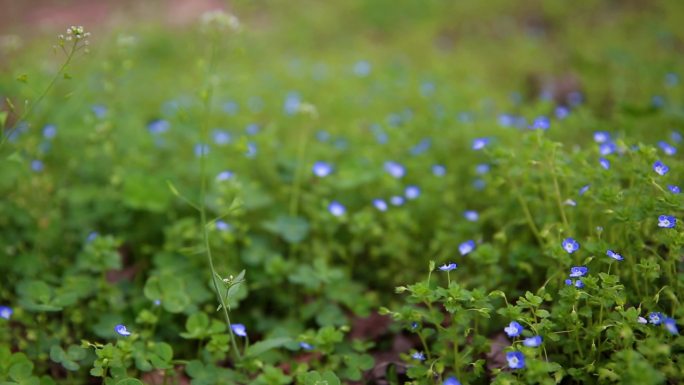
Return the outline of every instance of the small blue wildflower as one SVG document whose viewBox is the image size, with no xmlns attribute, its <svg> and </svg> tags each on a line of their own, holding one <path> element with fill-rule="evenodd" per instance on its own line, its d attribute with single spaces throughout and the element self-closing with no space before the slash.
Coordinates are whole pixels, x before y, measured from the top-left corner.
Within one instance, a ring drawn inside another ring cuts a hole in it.
<svg viewBox="0 0 684 385">
<path fill-rule="evenodd" d="M 600 144 L 608 141 L 612 138 L 611 137 L 610 133 L 606 131 L 595 131 L 593 135 L 593 138 L 595 142 Z"/>
<path fill-rule="evenodd" d="M 404 199 L 402 196 L 392 196 L 390 199 L 390 203 L 395 206 L 399 206 L 403 205 L 405 200 Z"/>
<path fill-rule="evenodd" d="M 409 152 L 413 155 L 416 156 L 426 152 L 430 147 L 432 142 L 430 138 L 424 138 L 415 146 L 411 148 Z"/>
<path fill-rule="evenodd" d="M 664 317 L 662 313 L 658 312 L 651 312 L 648 316 L 650 323 L 655 324 L 653 325 L 658 325 L 662 323 Z"/>
<path fill-rule="evenodd" d="M 332 165 L 329 163 L 321 161 L 319 161 L 314 163 L 312 170 L 313 174 L 318 177 L 321 178 L 325 177 L 332 173 L 333 169 Z"/>
<path fill-rule="evenodd" d="M 664 106 L 665 104 L 665 99 L 663 96 L 659 95 L 654 95 L 653 97 L 652 95 L 651 102 L 652 106 L 656 108 L 660 108 Z"/>
<path fill-rule="evenodd" d="M 570 272 L 569 277 L 576 278 L 585 276 L 588 272 L 588 268 L 585 266 L 574 266 L 570 268 Z"/>
<path fill-rule="evenodd" d="M 439 267 L 439 270 L 444 271 L 450 271 L 455 269 L 458 267 L 457 264 L 452 262 L 452 263 L 445 264 Z"/>
<path fill-rule="evenodd" d="M 440 177 L 443 177 L 446 173 L 446 167 L 443 165 L 437 164 L 432 166 L 432 171 L 433 175 Z"/>
<path fill-rule="evenodd" d="M 669 185 L 667 186 L 671 193 L 677 194 L 681 193 L 681 190 L 679 186 L 675 185 Z"/>
<path fill-rule="evenodd" d="M 415 321 L 411 323 L 410 327 L 413 331 L 414 330 L 418 329 L 419 325 L 417 321 L 416 323 Z"/>
<path fill-rule="evenodd" d="M 578 280 L 575 281 L 574 286 L 579 289 L 583 288 L 585 285 L 582 281 L 578 279 Z"/>
<path fill-rule="evenodd" d="M 677 152 L 677 148 L 664 141 L 659 141 L 658 143 L 658 147 L 667 155 L 671 156 L 676 154 Z"/>
<path fill-rule="evenodd" d="M 239 106 L 237 102 L 233 101 L 228 101 L 223 104 L 222 108 L 223 112 L 229 115 L 233 115 L 237 114 L 239 110 Z"/>
<path fill-rule="evenodd" d="M 574 285 L 573 284 L 573 280 L 569 279 L 567 279 L 564 281 L 565 285 L 570 286 Z"/>
<path fill-rule="evenodd" d="M 541 344 L 543 340 L 541 336 L 537 335 L 532 337 L 526 338 L 523 341 L 523 345 L 529 347 L 539 347 Z"/>
<path fill-rule="evenodd" d="M 591 185 L 584 185 L 586 186 L 581 187 L 579 191 L 579 195 L 581 196 L 583 195 L 589 190 L 590 186 Z"/>
<path fill-rule="evenodd" d="M 94 231 L 93 231 L 89 233 L 86 239 L 86 242 L 91 242 L 95 240 L 99 235 L 98 232 Z"/>
<path fill-rule="evenodd" d="M 161 134 L 169 130 L 171 124 L 167 121 L 162 119 L 156 119 L 151 121 L 150 121 L 147 126 L 149 132 L 153 134 Z"/>
<path fill-rule="evenodd" d="M 523 332 L 524 328 L 518 322 L 514 321 L 512 321 L 508 326 L 504 328 L 505 333 L 510 337 L 516 337 L 520 335 Z"/>
<path fill-rule="evenodd" d="M 319 130 L 316 134 L 316 138 L 318 141 L 323 143 L 329 141 L 331 136 L 327 131 L 323 130 Z"/>
<path fill-rule="evenodd" d="M 420 196 L 420 191 L 419 187 L 411 185 L 412 186 L 407 186 L 405 190 L 405 197 L 410 200 L 414 200 Z"/>
<path fill-rule="evenodd" d="M 40 160 L 33 160 L 31 163 L 31 169 L 35 172 L 39 172 L 43 171 L 44 167 L 44 165 L 42 161 Z"/>
<path fill-rule="evenodd" d="M 382 199 L 377 198 L 379 199 L 373 199 L 373 204 L 376 209 L 383 212 L 387 210 L 388 208 L 388 206 L 386 202 Z"/>
<path fill-rule="evenodd" d="M 256 123 L 252 123 L 248 124 L 245 130 L 245 131 L 247 134 L 252 136 L 258 134 L 260 131 L 261 127 Z"/>
<path fill-rule="evenodd" d="M 247 150 L 245 154 L 246 157 L 249 158 L 253 158 L 256 156 L 257 152 L 257 148 L 256 143 L 252 142 L 248 142 L 247 145 Z"/>
<path fill-rule="evenodd" d="M 232 137 L 230 133 L 222 130 L 214 130 L 212 133 L 214 143 L 221 146 L 226 145 L 230 143 L 232 139 Z"/>
<path fill-rule="evenodd" d="M 411 354 L 411 357 L 416 360 L 421 361 L 425 360 L 425 356 L 423 352 L 415 352 Z"/>
<path fill-rule="evenodd" d="M 468 254 L 474 250 L 476 246 L 475 242 L 472 240 L 468 240 L 468 241 L 461 243 L 458 248 L 461 255 L 464 256 Z"/>
<path fill-rule="evenodd" d="M 581 92 L 579 91 L 573 91 L 569 93 L 568 92 L 567 97 L 568 103 L 571 107 L 575 107 L 583 102 L 584 98 Z"/>
<path fill-rule="evenodd" d="M 443 381 L 442 385 L 461 385 L 461 382 L 457 379 L 454 377 L 448 377 Z"/>
<path fill-rule="evenodd" d="M 475 179 L 473 182 L 473 186 L 476 190 L 480 191 L 484 189 L 486 185 L 486 182 L 482 179 Z"/>
<path fill-rule="evenodd" d="M 232 171 L 226 170 L 219 173 L 216 178 L 217 181 L 225 181 L 229 180 L 233 178 L 234 174 Z"/>
<path fill-rule="evenodd" d="M 405 175 L 405 170 L 404 166 L 397 162 L 393 161 L 388 161 L 384 163 L 384 167 L 385 171 L 393 177 L 398 179 L 401 178 Z"/>
<path fill-rule="evenodd" d="M 464 218 L 468 220 L 469 221 L 474 222 L 478 221 L 479 217 L 479 215 L 477 211 L 473 210 L 468 210 L 464 212 Z"/>
<path fill-rule="evenodd" d="M 610 161 L 602 157 L 600 158 L 599 159 L 599 163 L 601 167 L 607 170 L 610 169 Z"/>
<path fill-rule="evenodd" d="M 476 173 L 481 175 L 484 174 L 488 173 L 490 170 L 490 165 L 488 164 L 478 164 L 475 169 Z"/>
<path fill-rule="evenodd" d="M 340 203 L 336 201 L 332 201 L 329 205 L 328 207 L 328 211 L 334 216 L 339 217 L 345 214 L 346 212 L 346 208 Z"/>
<path fill-rule="evenodd" d="M 656 161 L 653 165 L 653 170 L 658 174 L 662 176 L 668 173 L 669 169 L 669 167 L 660 161 Z"/>
<path fill-rule="evenodd" d="M 208 145 L 206 144 L 199 143 L 195 145 L 194 149 L 194 153 L 196 157 L 200 157 L 207 156 L 209 153 L 210 149 Z"/>
<path fill-rule="evenodd" d="M 518 351 L 513 351 L 515 352 L 507 352 L 506 354 L 506 358 L 508 365 L 511 369 L 521 369 L 525 367 L 525 358 L 522 352 Z"/>
<path fill-rule="evenodd" d="M 10 319 L 13 313 L 13 309 L 7 306 L 0 306 L 0 318 L 2 318 L 8 320 Z"/>
<path fill-rule="evenodd" d="M 676 224 L 676 218 L 673 216 L 664 215 L 660 215 L 658 218 L 658 227 L 665 228 L 674 228 Z"/>
<path fill-rule="evenodd" d="M 116 325 L 114 329 L 116 333 L 122 336 L 130 336 L 131 334 L 131 332 L 127 330 L 126 326 L 121 324 L 117 325 Z"/>
<path fill-rule="evenodd" d="M 530 129 L 536 130 L 540 129 L 542 130 L 546 130 L 550 128 L 550 121 L 548 117 L 542 116 L 538 116 L 540 117 L 535 118 L 531 126 L 530 125 Z"/>
<path fill-rule="evenodd" d="M 679 331 L 676 322 L 673 318 L 666 317 L 663 322 L 665 329 L 669 332 L 674 335 L 678 335 Z"/>
<path fill-rule="evenodd" d="M 498 122 L 500 126 L 504 127 L 508 127 L 512 126 L 515 122 L 515 117 L 510 114 L 500 114 L 498 118 Z"/>
<path fill-rule="evenodd" d="M 568 117 L 570 113 L 570 110 L 566 107 L 562 106 L 558 106 L 555 110 L 555 115 L 557 119 L 562 120 Z"/>
<path fill-rule="evenodd" d="M 161 300 L 159 299 L 155 299 L 153 302 L 154 306 L 160 306 L 161 304 Z"/>
<path fill-rule="evenodd" d="M 616 152 L 617 150 L 617 146 L 612 142 L 604 142 L 599 145 L 599 151 L 600 155 L 604 156 L 612 154 Z"/>
<path fill-rule="evenodd" d="M 676 86 L 678 84 L 679 80 L 679 76 L 675 73 L 670 72 L 665 75 L 665 84 L 670 87 Z"/>
<path fill-rule="evenodd" d="M 49 124 L 50 125 L 46 125 L 43 129 L 43 136 L 47 139 L 51 139 L 55 137 L 57 132 L 57 129 L 55 125 Z"/>
<path fill-rule="evenodd" d="M 683 138 L 682 134 L 680 132 L 674 131 L 673 131 L 670 136 L 670 137 L 675 143 L 679 143 L 682 142 Z"/>
<path fill-rule="evenodd" d="M 91 105 L 91 110 L 96 117 L 101 119 L 104 118 L 107 113 L 107 107 L 103 105 L 93 105 L 92 107 Z"/>
<path fill-rule="evenodd" d="M 607 250 L 606 255 L 613 259 L 618 260 L 616 261 L 621 261 L 624 259 L 623 256 L 618 253 L 611 250 Z"/>
<path fill-rule="evenodd" d="M 217 220 L 215 223 L 216 229 L 220 231 L 228 231 L 231 229 L 231 225 L 226 222 L 222 220 Z"/>
<path fill-rule="evenodd" d="M 567 253 L 571 254 L 578 250 L 580 248 L 580 244 L 575 240 L 572 238 L 567 238 L 562 241 L 562 247 Z"/>
<path fill-rule="evenodd" d="M 311 344 L 302 341 L 302 342 L 299 343 L 300 348 L 307 351 L 313 350 L 314 348 Z"/>
<path fill-rule="evenodd" d="M 235 324 L 231 324 L 231 329 L 234 334 L 241 337 L 247 337 L 246 329 L 245 325 L 237 323 Z"/>
<path fill-rule="evenodd" d="M 298 112 L 301 102 L 300 95 L 296 92 L 289 92 L 286 96 L 283 106 L 284 112 L 288 115 L 293 115 Z"/>
<path fill-rule="evenodd" d="M 489 143 L 490 142 L 490 138 L 478 138 L 473 140 L 472 145 L 472 149 L 478 151 L 476 150 L 481 150 L 486 147 Z"/>
<path fill-rule="evenodd" d="M 647 324 L 648 322 L 649 321 L 645 318 L 641 316 L 640 315 L 637 319 L 637 322 L 640 324 Z"/>
<path fill-rule="evenodd" d="M 355 63 L 353 67 L 353 71 L 356 76 L 360 77 L 364 77 L 369 75 L 371 71 L 372 68 L 370 63 L 369 62 L 364 60 L 360 60 Z"/>
<path fill-rule="evenodd" d="M 421 83 L 420 88 L 420 94 L 424 97 L 428 97 L 433 95 L 435 91 L 436 87 L 434 83 L 432 82 L 426 82 L 428 81 Z"/>
</svg>

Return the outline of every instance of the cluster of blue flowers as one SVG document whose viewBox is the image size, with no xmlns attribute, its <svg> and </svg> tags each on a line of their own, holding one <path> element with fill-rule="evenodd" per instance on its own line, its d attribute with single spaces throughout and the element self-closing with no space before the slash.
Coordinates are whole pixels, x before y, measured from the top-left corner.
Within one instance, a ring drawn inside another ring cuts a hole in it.
<svg viewBox="0 0 684 385">
<path fill-rule="evenodd" d="M 522 351 L 512 351 L 506 353 L 506 358 L 508 365 L 511 369 L 521 369 L 525 367 L 525 357 Z M 508 326 L 503 329 L 509 338 L 515 338 L 521 336 L 524 331 L 523 325 L 515 321 L 511 321 Z M 535 348 L 541 346 L 543 339 L 540 335 L 534 335 L 524 339 L 522 342 L 525 347 Z"/>
<path fill-rule="evenodd" d="M 659 312 L 651 312 L 648 316 L 648 322 L 654 325 L 663 325 L 666 330 L 670 333 L 674 335 L 679 335 L 679 330 L 676 323 L 676 320 L 670 317 L 668 317 Z"/>
</svg>

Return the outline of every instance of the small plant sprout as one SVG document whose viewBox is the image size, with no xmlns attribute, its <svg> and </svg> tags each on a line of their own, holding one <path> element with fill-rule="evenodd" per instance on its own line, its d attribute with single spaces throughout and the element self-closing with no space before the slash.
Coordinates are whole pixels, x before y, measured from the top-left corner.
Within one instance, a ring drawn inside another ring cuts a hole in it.
<svg viewBox="0 0 684 385">
<path fill-rule="evenodd" d="M 662 162 L 660 161 L 656 161 L 653 165 L 653 170 L 659 175 L 663 176 L 669 172 L 669 167 Z"/>
<path fill-rule="evenodd" d="M 474 250 L 476 246 L 475 241 L 471 240 L 468 240 L 468 241 L 461 243 L 458 248 L 461 255 L 464 256 L 468 254 Z"/>
<path fill-rule="evenodd" d="M 523 345 L 529 347 L 539 347 L 542 343 L 543 340 L 541 336 L 537 335 L 535 336 L 523 339 Z"/>
<path fill-rule="evenodd" d="M 660 215 L 658 218 L 658 227 L 665 228 L 674 228 L 676 225 L 676 219 L 674 216 L 664 215 Z"/>
<path fill-rule="evenodd" d="M 504 328 L 504 332 L 511 338 L 520 336 L 524 329 L 521 324 L 515 321 L 512 321 L 508 326 Z"/>
<path fill-rule="evenodd" d="M 562 247 L 567 253 L 571 254 L 579 250 L 580 246 L 580 245 L 577 241 L 572 238 L 567 238 L 562 241 Z"/>
<path fill-rule="evenodd" d="M 378 210 L 383 212 L 387 210 L 388 209 L 388 205 L 385 200 L 381 199 L 374 199 L 373 202 L 373 206 Z"/>
<path fill-rule="evenodd" d="M 336 201 L 332 201 L 329 205 L 328 207 L 328 211 L 334 216 L 338 217 L 342 216 L 346 213 L 346 209 L 345 206 L 340 203 Z"/>
<path fill-rule="evenodd" d="M 411 357 L 416 360 L 420 361 L 424 361 L 426 358 L 424 353 L 422 352 L 415 352 L 411 354 Z"/>
<path fill-rule="evenodd" d="M 573 266 L 572 268 L 571 266 L 569 277 L 576 278 L 585 276 L 588 272 L 588 268 L 585 266 Z"/>
<path fill-rule="evenodd" d="M 515 351 L 511 352 L 507 352 L 506 354 L 506 358 L 509 368 L 516 370 L 517 369 L 521 369 L 525 367 L 525 358 L 523 353 L 519 351 Z"/>
<path fill-rule="evenodd" d="M 8 320 L 10 319 L 13 313 L 13 309 L 7 306 L 0 306 L 0 318 L 2 318 Z"/>
<path fill-rule="evenodd" d="M 231 329 L 234 334 L 241 337 L 246 338 L 247 336 L 246 328 L 244 324 L 236 323 L 232 324 L 231 325 Z"/>
<path fill-rule="evenodd" d="M 121 324 L 117 325 L 116 325 L 114 329 L 116 333 L 122 336 L 126 337 L 131 335 L 131 332 L 127 330 L 127 328 L 125 325 Z"/>
<path fill-rule="evenodd" d="M 318 177 L 321 178 L 325 177 L 331 174 L 333 170 L 333 168 L 331 164 L 326 162 L 319 161 L 313 164 L 312 170 L 313 174 Z"/>
<path fill-rule="evenodd" d="M 607 250 L 606 255 L 609 257 L 618 261 L 622 261 L 624 259 L 622 255 L 618 253 L 611 250 Z"/>
</svg>

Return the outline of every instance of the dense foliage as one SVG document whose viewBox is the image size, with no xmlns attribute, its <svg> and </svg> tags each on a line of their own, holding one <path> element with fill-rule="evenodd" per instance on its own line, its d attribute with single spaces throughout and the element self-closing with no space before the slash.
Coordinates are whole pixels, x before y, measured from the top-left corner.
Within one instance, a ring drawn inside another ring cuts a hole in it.
<svg viewBox="0 0 684 385">
<path fill-rule="evenodd" d="M 303 1 L 296 7 L 263 2 L 239 3 L 233 14 L 211 12 L 181 32 L 164 26 L 135 24 L 114 30 L 72 27 L 58 38 L 4 39 L 0 81 L 2 141 L 0 145 L 0 273 L 0 384 L 302 384 L 375 383 L 379 384 L 590 383 L 660 384 L 684 382 L 684 310 L 677 299 L 684 293 L 684 247 L 681 148 L 684 118 L 682 3 L 676 2 L 472 2 L 351 0 L 336 3 Z"/>
</svg>

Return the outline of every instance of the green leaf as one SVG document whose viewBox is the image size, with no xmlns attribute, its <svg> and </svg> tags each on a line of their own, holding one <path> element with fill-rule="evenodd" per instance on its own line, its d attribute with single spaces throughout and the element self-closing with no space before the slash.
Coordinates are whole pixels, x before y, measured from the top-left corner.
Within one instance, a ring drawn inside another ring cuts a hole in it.
<svg viewBox="0 0 684 385">
<path fill-rule="evenodd" d="M 133 378 L 126 378 L 116 382 L 116 385 L 144 385 L 140 380 Z"/>
<path fill-rule="evenodd" d="M 304 218 L 281 215 L 273 221 L 268 221 L 263 224 L 264 228 L 274 233 L 279 235 L 289 243 L 295 244 L 302 241 L 307 237 L 309 230 L 309 223 Z"/>
<path fill-rule="evenodd" d="M 31 377 L 33 369 L 33 363 L 27 360 L 22 360 L 17 362 L 10 366 L 9 373 L 9 377 L 17 382 L 21 382 Z"/>
<path fill-rule="evenodd" d="M 245 353 L 245 357 L 253 358 L 258 356 L 263 353 L 272 349 L 278 348 L 292 341 L 292 339 L 288 337 L 280 337 L 278 338 L 268 339 L 256 343 L 248 347 Z"/>
</svg>

